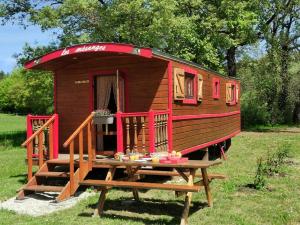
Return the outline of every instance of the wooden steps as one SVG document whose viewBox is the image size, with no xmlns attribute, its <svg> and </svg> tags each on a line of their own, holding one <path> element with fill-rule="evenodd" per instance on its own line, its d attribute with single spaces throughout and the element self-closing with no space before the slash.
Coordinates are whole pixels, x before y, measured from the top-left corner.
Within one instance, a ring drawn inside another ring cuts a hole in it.
<svg viewBox="0 0 300 225">
<path fill-rule="evenodd" d="M 47 164 L 62 165 L 69 165 L 69 161 L 70 163 L 69 159 L 51 159 L 53 160 L 49 160 L 48 159 Z"/>
<path fill-rule="evenodd" d="M 81 169 L 77 168 L 77 165 L 74 166 L 74 177 L 75 183 L 73 187 L 71 187 L 70 182 L 70 174 L 69 169 L 70 163 L 68 159 L 53 159 L 45 162 L 41 167 L 35 174 L 28 182 L 27 184 L 22 187 L 17 196 L 17 199 L 22 200 L 27 195 L 36 192 L 40 193 L 47 192 L 54 192 L 58 194 L 55 200 L 58 202 L 64 200 L 68 198 L 75 193 L 79 185 L 79 177 L 80 171 L 82 174 L 83 180 L 88 173 L 87 166 L 83 166 Z"/>
<path fill-rule="evenodd" d="M 41 185 L 31 185 L 22 189 L 26 191 L 43 192 L 60 192 L 62 191 L 64 187 L 62 186 L 57 186 Z"/>
<path fill-rule="evenodd" d="M 69 172 L 40 172 L 34 175 L 37 177 L 55 177 L 66 178 L 70 176 Z"/>
<path fill-rule="evenodd" d="M 201 189 L 201 185 L 196 185 L 192 186 L 186 185 L 166 184 L 156 183 L 138 182 L 124 181 L 114 181 L 94 180 L 88 179 L 78 183 L 81 185 L 90 186 L 104 186 L 121 187 L 139 189 L 151 189 L 172 190 L 178 191 L 193 192 L 197 192 Z"/>
</svg>

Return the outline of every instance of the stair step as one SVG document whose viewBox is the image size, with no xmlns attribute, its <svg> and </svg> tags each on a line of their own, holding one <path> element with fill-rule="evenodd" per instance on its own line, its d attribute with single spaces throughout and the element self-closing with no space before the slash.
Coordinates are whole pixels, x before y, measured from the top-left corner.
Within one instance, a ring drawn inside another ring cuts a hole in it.
<svg viewBox="0 0 300 225">
<path fill-rule="evenodd" d="M 64 187 L 62 186 L 54 186 L 38 185 L 32 185 L 27 187 L 26 186 L 23 190 L 27 191 L 44 192 L 60 192 L 62 191 Z"/>
<path fill-rule="evenodd" d="M 70 163 L 69 159 L 51 159 L 53 160 L 48 160 L 47 163 L 48 164 L 63 165 L 69 165 Z"/>
<path fill-rule="evenodd" d="M 59 177 L 66 178 L 70 176 L 69 173 L 70 172 L 39 172 L 34 175 L 37 177 Z"/>
</svg>

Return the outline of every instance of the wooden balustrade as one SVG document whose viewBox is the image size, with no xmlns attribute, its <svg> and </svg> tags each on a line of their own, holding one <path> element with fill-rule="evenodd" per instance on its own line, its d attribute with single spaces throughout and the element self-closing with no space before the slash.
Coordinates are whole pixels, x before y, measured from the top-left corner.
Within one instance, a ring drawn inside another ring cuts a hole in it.
<svg viewBox="0 0 300 225">
<path fill-rule="evenodd" d="M 131 151 L 137 152 L 139 151 L 146 152 L 146 134 L 145 130 L 146 126 L 146 116 L 142 115 L 138 116 L 130 116 L 121 115 L 125 117 L 125 127 L 126 131 L 125 133 L 126 139 L 125 137 L 126 143 L 126 152 L 133 152 Z M 138 137 L 140 136 L 141 135 L 140 141 Z"/>
<path fill-rule="evenodd" d="M 45 160 L 54 158 L 54 132 L 55 134 L 54 128 L 55 128 L 54 124 L 57 123 L 58 118 L 58 114 L 54 114 L 54 115 L 44 122 L 39 127 L 33 134 L 31 132 L 27 139 L 21 146 L 26 147 L 27 147 L 27 151 L 28 173 L 28 179 L 29 181 L 32 177 L 33 156 L 34 148 L 37 148 L 38 152 L 38 162 L 39 168 L 42 166 Z M 46 139 L 48 136 L 48 148 L 49 149 L 45 149 L 45 145 Z M 45 130 L 47 130 L 49 135 L 45 135 Z M 27 123 L 31 122 L 28 118 Z M 37 142 L 37 146 L 35 146 L 36 140 Z M 45 151 L 47 150 L 47 154 Z"/>
<path fill-rule="evenodd" d="M 167 130 L 168 122 L 168 111 L 149 111 L 151 112 L 128 113 L 122 113 L 121 116 L 124 122 L 126 147 L 125 149 L 127 153 L 132 151 L 137 152 L 135 151 L 145 152 L 164 151 L 168 151 L 168 128 Z M 145 143 L 147 139 L 148 143 Z"/>
<path fill-rule="evenodd" d="M 156 151 L 167 151 L 168 149 L 168 133 L 167 129 L 168 121 L 168 114 L 156 114 L 154 119 L 155 123 L 154 125 L 155 129 L 155 145 Z"/>
<path fill-rule="evenodd" d="M 86 171 L 84 170 L 87 169 L 89 172 L 92 168 L 92 163 L 96 156 L 95 153 L 95 127 L 93 123 L 93 119 L 94 113 L 91 113 L 84 121 L 70 136 L 65 142 L 63 145 L 65 148 L 69 147 L 69 151 L 70 169 L 69 168 L 70 174 L 70 191 L 72 194 L 75 189 L 74 164 L 74 147 L 76 139 L 78 139 L 79 157 L 79 179 L 81 182 L 84 178 L 83 175 Z M 88 157 L 86 161 L 84 158 L 84 132 L 86 129 L 87 137 L 87 143 Z M 84 166 L 87 165 L 87 168 Z"/>
<path fill-rule="evenodd" d="M 168 151 L 168 111 L 148 111 L 150 112 L 127 113 L 116 112 L 117 126 L 117 149 L 119 152 L 123 152 L 125 147 L 126 152 L 137 151 L 141 152 Z M 93 123 L 93 117 L 94 113 L 91 113 L 84 121 L 70 136 L 63 145 L 65 147 L 69 147 L 70 155 L 70 186 L 74 189 L 74 150 L 75 146 L 78 146 L 79 151 L 79 167 L 87 166 L 90 171 L 92 168 L 93 161 L 96 157 L 96 148 L 95 144 L 96 140 L 95 126 Z M 34 133 L 29 136 L 22 146 L 27 146 L 28 170 L 28 178 L 29 180 L 32 176 L 33 153 L 35 145 L 34 141 L 37 140 L 38 158 L 39 166 L 41 167 L 45 160 L 49 159 L 53 159 L 54 139 L 57 134 L 55 130 L 57 126 L 56 121 L 59 115 L 55 114 L 49 119 Z M 46 159 L 44 153 L 45 145 L 44 145 L 46 136 L 43 134 L 46 129 L 48 133 L 47 137 L 48 141 L 48 156 Z M 84 147 L 87 146 L 88 158 L 84 160 Z M 87 138 L 87 145 L 84 144 L 85 133 Z M 122 143 L 124 139 L 126 143 Z M 83 177 L 80 174 L 80 179 Z"/>
</svg>

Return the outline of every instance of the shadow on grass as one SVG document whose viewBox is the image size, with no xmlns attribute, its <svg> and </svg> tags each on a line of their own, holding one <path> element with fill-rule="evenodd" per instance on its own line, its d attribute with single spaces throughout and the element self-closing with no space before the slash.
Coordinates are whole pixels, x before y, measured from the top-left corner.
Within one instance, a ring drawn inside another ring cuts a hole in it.
<svg viewBox="0 0 300 225">
<path fill-rule="evenodd" d="M 0 146 L 8 147 L 9 146 L 16 147 L 20 147 L 20 146 L 25 139 L 26 141 L 26 132 L 24 131 L 12 131 L 14 132 L 9 132 L 1 133 L 0 131 Z"/>
<path fill-rule="evenodd" d="M 278 126 L 279 127 L 275 126 L 274 127 L 270 126 L 257 126 L 245 128 L 243 128 L 243 131 L 250 132 L 263 132 L 269 133 L 267 132 L 274 133 L 300 133 L 300 130 L 298 126 L 294 125 L 292 126 L 286 126 L 282 127 Z M 297 128 L 295 129 L 290 129 L 292 128 Z"/>
<path fill-rule="evenodd" d="M 164 201 L 160 199 L 154 199 L 144 198 L 139 201 L 135 201 L 130 198 L 121 198 L 117 200 L 106 200 L 105 203 L 104 213 L 101 217 L 113 219 L 117 219 L 131 221 L 137 221 L 141 222 L 145 224 L 179 224 L 183 210 L 184 200 L 172 200 Z M 196 202 L 192 202 L 192 206 L 190 207 L 189 216 L 201 209 L 207 206 L 207 203 Z M 84 212 L 79 214 L 79 216 L 86 217 L 91 217 L 93 213 L 88 213 L 96 208 L 96 203 L 88 205 L 89 212 Z M 159 216 L 164 215 L 171 216 L 174 218 L 170 220 L 166 218 L 157 217 L 156 219 L 153 215 Z M 121 213 L 105 212 L 105 210 L 111 210 L 120 212 Z M 131 213 L 139 214 L 140 216 L 136 216 Z M 142 214 L 147 214 L 145 215 L 141 215 Z"/>
<path fill-rule="evenodd" d="M 23 184 L 27 183 L 28 179 L 27 181 L 27 174 L 20 174 L 16 175 L 10 176 L 10 178 L 19 178 L 17 181 L 22 184 Z"/>
</svg>

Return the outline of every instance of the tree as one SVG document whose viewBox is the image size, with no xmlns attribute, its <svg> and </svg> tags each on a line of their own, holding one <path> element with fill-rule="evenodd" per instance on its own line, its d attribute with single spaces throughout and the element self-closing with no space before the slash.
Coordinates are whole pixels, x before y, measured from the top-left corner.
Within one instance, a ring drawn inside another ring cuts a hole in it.
<svg viewBox="0 0 300 225">
<path fill-rule="evenodd" d="M 13 20 L 25 25 L 29 22 L 40 26 L 42 30 L 53 29 L 58 29 L 62 31 L 59 37 L 61 46 L 85 42 L 103 41 L 116 42 L 125 42 L 137 45 L 153 47 L 164 51 L 207 66 L 219 71 L 224 71 L 222 63 L 227 61 L 228 75 L 236 76 L 236 52 L 239 46 L 249 44 L 255 41 L 254 29 L 257 22 L 256 1 L 236 0 L 211 1 L 207 0 L 109 0 L 64 0 L 44 0 L 38 1 L 22 0 L 18 1 L 4 0 L 2 6 L 4 13 L 3 21 Z"/>
<path fill-rule="evenodd" d="M 16 59 L 18 65 L 20 66 L 24 65 L 24 63 L 35 58 L 39 57 L 56 49 L 57 49 L 57 45 L 54 43 L 50 43 L 49 45 L 45 46 L 41 46 L 33 47 L 31 46 L 27 43 L 25 43 L 21 53 L 15 54 L 14 55 L 14 56 Z"/>
<path fill-rule="evenodd" d="M 279 74 L 281 87 L 280 87 L 278 99 L 278 105 L 279 109 L 284 115 L 285 122 L 289 122 L 291 120 L 293 109 L 295 106 L 289 97 L 289 88 L 291 84 L 291 77 L 289 73 L 291 58 L 294 52 L 300 50 L 300 0 L 286 0 L 282 1 L 272 0 L 261 1 L 261 13 L 260 11 L 261 21 L 265 21 L 269 17 L 269 23 L 260 22 L 260 29 L 267 43 L 267 50 L 270 57 L 270 60 L 273 64 L 273 72 Z"/>
<path fill-rule="evenodd" d="M 4 78 L 4 77 L 8 75 L 3 71 L 0 71 L 0 80 Z"/>
<path fill-rule="evenodd" d="M 255 27 L 258 21 L 256 1 L 235 0 L 213 1 L 208 0 L 196 1 L 190 1 L 186 0 L 184 1 L 180 1 L 181 6 L 185 12 L 189 12 L 193 15 L 197 16 L 196 24 L 197 30 L 200 39 L 207 38 L 209 42 L 218 52 L 219 62 L 226 62 L 227 72 L 229 76 L 236 76 L 236 55 L 238 48 L 256 42 L 257 38 Z"/>
<path fill-rule="evenodd" d="M 53 109 L 53 82 L 51 73 L 28 71 L 19 68 L 14 70 L 10 75 L 5 77 L 0 83 L 0 112 L 8 112 L 43 114 L 47 114 L 52 113 Z"/>
</svg>

